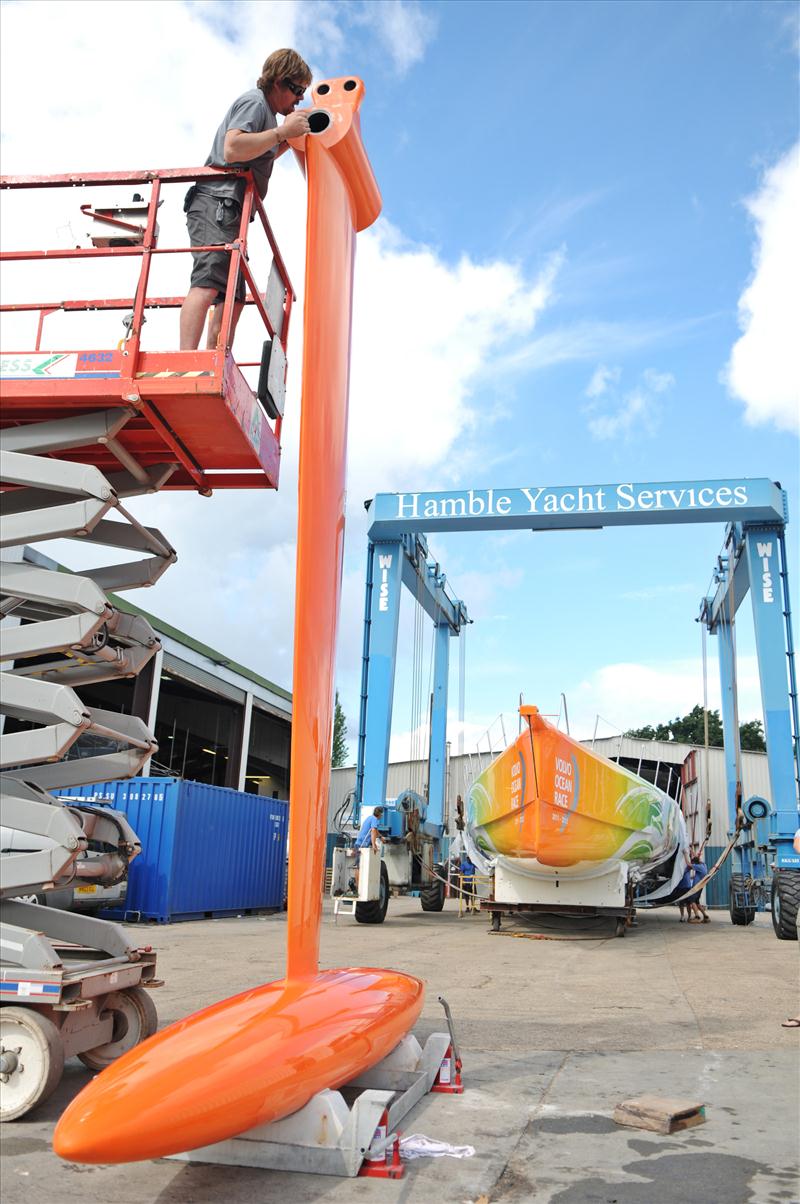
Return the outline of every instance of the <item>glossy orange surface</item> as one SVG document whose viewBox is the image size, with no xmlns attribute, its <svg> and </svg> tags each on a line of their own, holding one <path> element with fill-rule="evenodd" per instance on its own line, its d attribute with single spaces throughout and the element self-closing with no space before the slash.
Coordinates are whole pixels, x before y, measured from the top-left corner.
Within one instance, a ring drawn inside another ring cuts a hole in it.
<svg viewBox="0 0 800 1204">
<path fill-rule="evenodd" d="M 330 124 L 323 133 L 303 139 L 308 188 L 303 365 L 300 454 L 289 837 L 290 848 L 287 977 L 302 976 L 317 971 L 332 735 L 335 649 L 343 557 L 346 455 L 353 270 L 356 230 L 378 216 L 381 200 L 361 140 L 357 114 L 364 91 L 360 81 L 341 80 L 325 81 L 314 88 L 313 102 L 329 116 Z"/>
<path fill-rule="evenodd" d="M 332 731 L 334 663 L 343 549 L 350 336 L 355 234 L 378 217 L 381 199 L 361 141 L 357 114 L 364 89 L 360 81 L 344 79 L 316 86 L 315 103 L 324 106 L 330 120 L 324 132 L 293 143 L 309 179 L 300 462 L 291 778 L 287 979 L 250 990 L 195 1014 L 155 1035 L 102 1072 L 71 1104 L 55 1129 L 54 1148 L 61 1157 L 77 1162 L 108 1163 L 147 1159 L 211 1144 L 292 1113 L 323 1088 L 336 1088 L 384 1057 L 415 1024 L 425 993 L 420 980 L 388 970 L 356 969 L 317 971 Z"/>
<path fill-rule="evenodd" d="M 269 983 L 218 1003 L 168 1027 L 130 1051 L 95 1078 L 74 1100 L 56 1125 L 54 1151 L 66 1160 L 90 1163 L 114 1163 L 159 1157 L 216 1142 L 296 1111 L 322 1088 L 335 1088 L 387 1054 L 416 1022 L 424 999 L 421 982 L 385 969 L 326 970 L 309 979 Z"/>
</svg>

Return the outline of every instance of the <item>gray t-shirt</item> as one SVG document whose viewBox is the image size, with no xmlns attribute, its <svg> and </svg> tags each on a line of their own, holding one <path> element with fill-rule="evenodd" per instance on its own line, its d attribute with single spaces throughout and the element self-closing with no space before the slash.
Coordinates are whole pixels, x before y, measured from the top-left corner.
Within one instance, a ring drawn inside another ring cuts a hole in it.
<svg viewBox="0 0 800 1204">
<path fill-rule="evenodd" d="M 271 150 L 244 164 L 227 163 L 224 157 L 224 142 L 226 133 L 231 129 L 237 129 L 247 133 L 262 132 L 277 127 L 276 118 L 260 89 L 254 88 L 238 97 L 232 104 L 215 134 L 211 151 L 206 161 L 205 166 L 249 168 L 252 172 L 257 190 L 261 200 L 265 196 L 274 161 L 275 152 Z M 212 193 L 217 196 L 234 198 L 241 203 L 245 189 L 245 180 L 228 178 L 217 181 L 202 180 L 199 184 L 199 190 L 204 193 Z"/>
</svg>

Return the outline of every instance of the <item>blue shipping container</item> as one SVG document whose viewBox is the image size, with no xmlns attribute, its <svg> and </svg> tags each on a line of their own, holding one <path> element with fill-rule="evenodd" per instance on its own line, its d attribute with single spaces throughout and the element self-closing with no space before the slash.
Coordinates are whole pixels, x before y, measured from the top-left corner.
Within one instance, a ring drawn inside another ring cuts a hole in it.
<svg viewBox="0 0 800 1204">
<path fill-rule="evenodd" d="M 128 919 L 146 919 L 166 922 L 284 906 L 289 805 L 284 801 L 171 777 L 155 777 L 96 784 L 53 792 L 106 804 L 124 813 L 142 843 L 142 852 L 131 864 L 124 912 L 107 911 L 103 914 Z"/>
</svg>

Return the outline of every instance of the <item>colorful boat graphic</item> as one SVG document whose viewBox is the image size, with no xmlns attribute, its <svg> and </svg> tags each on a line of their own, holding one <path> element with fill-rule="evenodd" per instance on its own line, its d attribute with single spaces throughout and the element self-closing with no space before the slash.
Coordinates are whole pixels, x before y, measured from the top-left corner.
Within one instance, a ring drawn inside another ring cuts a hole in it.
<svg viewBox="0 0 800 1204">
<path fill-rule="evenodd" d="M 627 863 L 631 879 L 640 878 L 675 855 L 686 843 L 685 827 L 678 804 L 657 787 L 585 747 L 544 719 L 535 706 L 521 706 L 522 732 L 475 780 L 468 795 L 467 818 L 469 845 L 483 863 L 506 864 L 516 872 L 534 875 L 559 869 L 564 877 L 592 877 L 620 863 Z M 683 873 L 683 857 L 675 858 Z"/>
</svg>

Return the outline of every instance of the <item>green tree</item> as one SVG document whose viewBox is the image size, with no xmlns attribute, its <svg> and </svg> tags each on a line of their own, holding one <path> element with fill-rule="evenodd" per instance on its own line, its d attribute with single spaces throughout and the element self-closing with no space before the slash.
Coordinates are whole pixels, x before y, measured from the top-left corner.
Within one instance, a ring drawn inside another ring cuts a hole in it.
<svg viewBox="0 0 800 1204">
<path fill-rule="evenodd" d="M 347 723 L 345 714 L 341 705 L 338 691 L 336 691 L 333 730 L 331 768 L 339 768 L 345 765 L 348 759 L 347 734 Z"/>
<path fill-rule="evenodd" d="M 701 746 L 705 745 L 705 728 L 703 707 L 698 704 L 686 715 L 655 725 L 648 725 L 627 731 L 626 735 L 635 738 L 650 740 L 672 741 Z M 752 720 L 740 725 L 740 740 L 742 749 L 750 751 L 765 751 L 766 748 L 761 721 Z M 708 740 L 710 747 L 723 747 L 723 726 L 718 710 L 708 711 Z"/>
<path fill-rule="evenodd" d="M 762 722 L 756 719 L 747 722 L 740 725 L 740 741 L 742 750 L 755 751 L 766 751 L 766 746 Z"/>
</svg>

